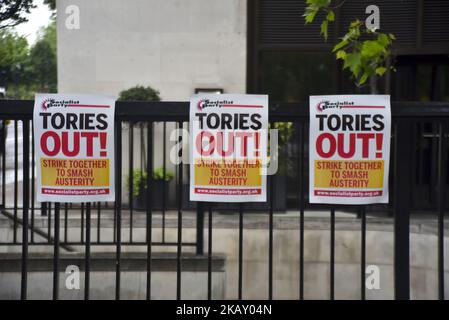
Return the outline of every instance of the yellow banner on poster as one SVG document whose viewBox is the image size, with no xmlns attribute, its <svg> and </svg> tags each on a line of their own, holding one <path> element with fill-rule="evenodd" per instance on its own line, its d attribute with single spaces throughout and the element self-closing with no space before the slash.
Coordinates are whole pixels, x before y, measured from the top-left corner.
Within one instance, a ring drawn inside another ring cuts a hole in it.
<svg viewBox="0 0 449 320">
<path fill-rule="evenodd" d="M 58 186 L 93 187 L 100 187 L 109 186 L 109 167 L 110 169 L 109 159 L 69 159 L 41 158 L 40 167 L 41 165 L 41 171 L 42 185 L 51 186 L 53 187 Z"/>
<path fill-rule="evenodd" d="M 252 187 L 261 186 L 262 182 L 261 167 L 260 161 L 252 161 L 246 160 L 242 161 L 236 160 L 225 160 L 217 161 L 219 160 L 208 161 L 200 160 L 195 163 L 195 169 L 194 171 L 195 175 L 194 179 L 196 185 L 207 186 L 231 186 Z"/>
<path fill-rule="evenodd" d="M 344 188 L 371 189 L 382 188 L 383 186 L 384 168 L 384 160 L 349 161 L 336 160 L 314 160 L 314 186 L 320 188 Z"/>
</svg>

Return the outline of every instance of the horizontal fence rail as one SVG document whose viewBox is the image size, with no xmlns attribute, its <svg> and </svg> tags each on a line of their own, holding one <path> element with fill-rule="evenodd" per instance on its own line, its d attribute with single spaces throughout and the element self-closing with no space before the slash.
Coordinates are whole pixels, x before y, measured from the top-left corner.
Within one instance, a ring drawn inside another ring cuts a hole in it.
<svg viewBox="0 0 449 320">
<path fill-rule="evenodd" d="M 251 204 L 197 203 L 188 201 L 188 167 L 183 164 L 176 165 L 170 170 L 167 165 L 169 148 L 166 142 L 173 128 L 188 128 L 189 102 L 116 102 L 115 128 L 116 132 L 116 201 L 112 203 L 35 203 L 35 180 L 34 139 L 32 127 L 33 100 L 0 100 L 1 144 L 1 214 L 12 223 L 12 237 L 0 242 L 1 247 L 20 248 L 20 258 L 0 262 L 0 272 L 20 260 L 21 298 L 28 298 L 28 273 L 38 269 L 31 257 L 30 247 L 52 246 L 53 298 L 59 299 L 60 275 L 64 270 L 66 258 L 61 256 L 61 250 L 75 254 L 82 248 L 83 256 L 75 258 L 83 261 L 84 283 L 84 299 L 91 299 L 91 271 L 98 269 L 98 263 L 92 253 L 97 248 L 112 248 L 106 258 L 114 261 L 115 283 L 115 299 L 122 299 L 122 273 L 137 268 L 131 261 L 145 261 L 146 299 L 152 299 L 152 275 L 163 263 L 158 261 L 161 249 L 170 252 L 174 267 L 177 299 L 190 298 L 182 294 L 183 275 L 186 270 L 196 270 L 186 258 L 188 254 L 205 259 L 207 299 L 213 299 L 213 270 L 218 264 L 213 251 L 215 210 L 235 213 L 237 221 L 237 298 L 244 299 L 245 238 L 251 236 L 245 233 L 246 213 L 256 210 L 267 214 L 267 299 L 273 299 L 276 280 L 273 276 L 275 265 L 275 212 L 293 208 L 298 211 L 299 265 L 298 298 L 305 299 L 305 210 L 322 210 L 329 213 L 329 299 L 335 299 L 336 265 L 336 211 L 346 209 L 356 213 L 360 220 L 360 299 L 366 299 L 365 279 L 367 246 L 367 214 L 374 210 L 385 212 L 394 218 L 394 295 L 396 299 L 410 299 L 410 213 L 418 211 L 437 217 L 438 297 L 444 300 L 444 219 L 448 201 L 448 165 L 449 103 L 392 102 L 392 130 L 390 184 L 390 203 L 386 205 L 366 206 L 321 205 L 308 203 L 308 144 L 309 110 L 308 103 L 270 103 L 269 116 L 270 123 L 292 122 L 294 128 L 279 156 L 290 163 L 286 182 L 279 183 L 280 173 L 268 178 L 268 203 L 257 208 Z M 174 179 L 157 181 L 152 178 L 158 162 L 165 178 L 172 169 Z M 140 248 L 138 257 L 131 259 L 126 249 Z M 194 242 L 186 234 L 186 224 L 195 229 Z M 136 179 L 146 186 L 137 193 Z M 136 172 L 147 172 L 143 180 Z M 285 185 L 285 191 L 279 192 L 275 190 Z M 6 129 L 6 121 L 10 122 L 11 131 Z M 106 227 L 113 230 L 109 234 L 104 231 Z M 189 153 L 181 148 L 180 155 Z M 289 199 L 280 199 L 279 194 Z"/>
<path fill-rule="evenodd" d="M 172 102 L 166 101 L 160 102 L 116 101 L 116 119 L 123 121 L 140 121 L 144 120 L 161 121 L 188 121 L 189 111 L 189 102 Z M 446 102 L 391 102 L 391 112 L 393 117 L 406 117 L 410 118 L 431 117 L 447 117 L 449 112 L 449 104 Z M 298 103 L 293 103 L 271 102 L 269 108 L 270 121 L 282 121 L 291 120 L 297 118 L 309 118 L 309 106 L 308 102 Z M 0 100 L 0 118 L 15 120 L 19 120 L 32 119 L 33 114 L 34 100 Z"/>
</svg>

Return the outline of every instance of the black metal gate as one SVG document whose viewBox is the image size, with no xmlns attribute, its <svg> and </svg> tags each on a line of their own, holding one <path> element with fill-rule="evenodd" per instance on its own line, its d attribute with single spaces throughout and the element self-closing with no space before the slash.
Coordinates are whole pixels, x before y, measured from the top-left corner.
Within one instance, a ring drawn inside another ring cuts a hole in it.
<svg viewBox="0 0 449 320">
<path fill-rule="evenodd" d="M 146 265 L 146 295 L 150 300 L 152 285 L 152 254 L 155 247 L 166 246 L 176 249 L 176 298 L 181 299 L 183 252 L 187 247 L 193 248 L 196 255 L 204 256 L 203 239 L 205 215 L 208 219 L 207 278 L 207 297 L 212 299 L 212 267 L 213 261 L 212 242 L 214 209 L 221 204 L 189 203 L 183 180 L 184 164 L 178 164 L 176 168 L 176 181 L 171 182 L 171 191 L 166 191 L 166 132 L 166 125 L 170 124 L 179 128 L 187 128 L 189 102 L 116 102 L 116 178 L 116 203 L 88 203 L 77 205 L 62 203 L 35 203 L 34 140 L 32 134 L 32 121 L 33 101 L 13 100 L 0 100 L 0 119 L 2 124 L 1 167 L 1 213 L 12 221 L 13 240 L 1 242 L 0 246 L 21 247 L 21 299 L 27 299 L 28 254 L 30 246 L 53 245 L 53 299 L 59 299 L 60 247 L 69 250 L 71 246 L 84 246 L 84 297 L 88 300 L 90 291 L 91 247 L 98 245 L 115 247 L 115 298 L 120 299 L 123 246 L 144 246 Z M 396 299 L 410 299 L 410 213 L 417 211 L 436 216 L 438 220 L 438 297 L 444 300 L 444 215 L 448 202 L 448 165 L 449 103 L 392 103 L 392 142 L 390 178 L 390 201 L 389 205 L 363 206 L 341 206 L 309 204 L 308 197 L 308 104 L 271 103 L 270 108 L 270 123 L 293 123 L 285 156 L 294 160 L 290 169 L 293 183 L 288 183 L 286 193 L 296 196 L 287 203 L 299 210 L 299 298 L 304 299 L 304 234 L 304 209 L 328 210 L 330 221 L 330 300 L 335 298 L 335 211 L 344 208 L 357 212 L 360 219 L 361 241 L 360 281 L 360 298 L 365 299 L 366 243 L 366 213 L 373 208 L 386 212 L 394 217 L 394 287 Z M 140 129 L 144 162 L 147 169 L 144 207 L 145 223 L 145 235 L 143 240 L 133 240 L 133 216 L 137 212 L 133 205 L 134 191 L 134 127 Z M 154 149 L 155 137 L 153 129 L 156 123 L 163 123 L 163 172 L 161 202 L 159 210 L 163 213 L 157 218 L 162 234 L 162 241 L 153 241 L 155 197 L 151 194 L 155 156 L 160 156 L 160 150 Z M 268 288 L 267 297 L 273 300 L 273 246 L 274 214 L 276 207 L 274 176 L 268 178 L 269 189 L 268 202 L 265 208 L 268 218 Z M 244 256 L 244 221 L 248 203 L 226 208 L 238 214 L 238 298 L 242 300 Z M 196 242 L 183 241 L 183 217 L 186 207 L 196 209 Z M 166 225 L 166 211 L 169 206 L 177 211 L 177 241 L 166 241 L 164 236 Z M 75 239 L 71 236 L 68 216 L 76 212 L 80 215 L 79 238 Z M 14 146 L 12 151 L 6 148 L 6 120 L 14 122 Z M 107 239 L 101 233 L 101 226 L 106 220 L 113 224 L 113 235 Z M 35 225 L 35 217 L 39 214 L 48 217 L 45 230 Z M 13 169 L 10 173 L 6 168 L 7 156 L 13 157 Z M 122 142 L 123 128 L 130 128 L 127 143 Z M 125 156 L 129 161 L 128 171 L 124 173 L 122 163 Z M 168 193 L 175 194 L 175 203 L 168 203 Z M 127 222 L 128 233 L 123 235 L 123 222 Z M 122 203 L 124 188 L 129 203 Z M 92 226 L 92 216 L 96 217 L 96 225 Z M 92 232 L 93 226 L 97 232 L 94 240 Z M 36 241 L 36 236 L 42 237 L 46 241 Z M 19 140 L 21 126 L 22 144 Z"/>
</svg>

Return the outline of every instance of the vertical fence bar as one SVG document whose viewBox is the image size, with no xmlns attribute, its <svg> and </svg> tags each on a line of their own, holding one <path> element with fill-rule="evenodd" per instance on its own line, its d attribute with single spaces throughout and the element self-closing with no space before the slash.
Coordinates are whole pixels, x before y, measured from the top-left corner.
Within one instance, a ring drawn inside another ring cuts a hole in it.
<svg viewBox="0 0 449 320">
<path fill-rule="evenodd" d="M 52 204 L 51 202 L 47 202 L 47 207 L 46 205 L 47 211 L 47 221 L 48 239 L 48 243 L 51 243 L 51 208 Z"/>
<path fill-rule="evenodd" d="M 90 297 L 89 293 L 90 291 L 90 268 L 91 246 L 91 203 L 86 203 L 86 230 L 85 253 L 85 276 L 84 295 L 84 299 L 89 301 Z"/>
<path fill-rule="evenodd" d="M 117 239 L 117 213 L 116 206 L 114 210 L 113 223 L 113 242 L 116 243 Z"/>
<path fill-rule="evenodd" d="M 361 220 L 361 274 L 361 300 L 365 300 L 366 298 L 365 282 L 366 270 L 366 210 L 365 206 L 360 206 L 359 209 Z"/>
<path fill-rule="evenodd" d="M 34 125 L 32 120 L 31 122 L 31 154 L 31 239 L 31 243 L 34 243 L 34 230 L 33 232 L 35 225 L 35 158 L 34 137 Z"/>
<path fill-rule="evenodd" d="M 85 204 L 83 203 L 81 203 L 81 220 L 80 235 L 81 243 L 84 243 L 85 241 L 85 229 L 84 231 L 85 223 Z"/>
<path fill-rule="evenodd" d="M 54 217 L 55 221 L 54 226 L 54 240 L 53 242 L 54 246 L 53 251 L 54 249 L 53 266 L 53 300 L 59 300 L 59 271 L 60 249 L 59 251 L 60 245 L 60 203 L 55 203 L 55 213 Z"/>
<path fill-rule="evenodd" d="M 238 299 L 242 301 L 243 273 L 243 203 L 239 203 L 239 246 L 238 267 Z"/>
<path fill-rule="evenodd" d="M 122 179 L 121 181 L 122 173 L 122 140 L 121 121 L 116 121 L 115 125 L 116 141 L 116 182 L 116 199 L 115 203 L 116 221 L 116 231 L 115 235 L 116 243 L 116 276 L 115 297 L 116 301 L 120 299 L 120 292 L 121 270 L 121 212 L 122 200 L 121 202 L 122 194 Z"/>
<path fill-rule="evenodd" d="M 41 212 L 41 216 L 47 216 L 47 202 L 41 202 L 41 206 L 40 208 Z"/>
<path fill-rule="evenodd" d="M 6 120 L 3 119 L 2 122 L 3 122 L 3 126 L 2 130 L 4 139 L 5 140 L 3 144 L 2 145 L 2 203 L 4 208 L 6 208 L 6 141 L 7 129 Z"/>
<path fill-rule="evenodd" d="M 411 188 L 413 172 L 411 159 L 413 159 L 414 135 L 413 130 L 415 126 L 407 118 L 400 118 L 396 120 L 395 133 L 396 138 L 395 149 L 396 158 L 395 165 L 395 192 L 394 249 L 394 264 L 395 298 L 399 300 L 406 300 L 410 299 L 410 250 L 409 228 L 410 220 L 409 216 L 410 210 Z"/>
<path fill-rule="evenodd" d="M 146 296 L 147 300 L 151 300 L 151 283 L 152 249 L 152 206 L 151 185 L 153 173 L 153 124 L 151 121 L 148 125 L 147 136 L 147 171 L 148 169 L 146 185 L 147 183 L 147 195 L 146 193 L 147 201 L 147 216 L 146 227 L 147 257 L 147 281 Z M 165 174 L 164 179 L 165 181 Z"/>
<path fill-rule="evenodd" d="M 439 140 L 438 163 L 438 212 L 438 293 L 439 299 L 444 301 L 445 295 L 444 291 L 445 287 L 444 283 L 445 279 L 444 272 L 444 218 L 445 208 L 446 192 L 447 170 L 447 162 L 448 158 L 447 151 L 448 147 L 446 135 L 448 131 L 448 126 L 446 122 L 440 123 L 439 132 Z"/>
<path fill-rule="evenodd" d="M 199 255 L 203 255 L 204 251 L 204 203 L 202 202 L 197 202 L 197 210 L 196 241 L 196 254 Z"/>
<path fill-rule="evenodd" d="M 23 222 L 22 227 L 22 254 L 21 277 L 21 299 L 26 301 L 27 295 L 27 280 L 28 258 L 28 220 L 29 198 L 29 170 L 30 166 L 29 159 L 29 139 L 24 138 L 29 136 L 30 131 L 29 128 L 29 123 L 26 119 L 23 123 L 23 188 L 23 214 L 22 218 Z"/>
<path fill-rule="evenodd" d="M 183 168 L 182 157 L 183 149 L 182 144 L 185 143 L 181 140 L 183 139 L 182 133 L 179 138 L 179 144 L 180 148 L 179 152 L 180 162 L 178 172 L 179 175 L 178 180 L 179 185 L 178 186 L 178 228 L 177 233 L 178 231 L 177 238 L 177 300 L 181 300 L 181 283 L 182 277 L 181 279 L 182 269 L 182 196 Z M 180 130 L 184 129 L 182 120 L 178 125 Z"/>
<path fill-rule="evenodd" d="M 101 241 L 101 207 L 101 202 L 98 202 L 97 205 L 97 243 L 100 243 Z"/>
<path fill-rule="evenodd" d="M 330 211 L 330 299 L 333 300 L 335 299 L 335 209 L 333 206 Z"/>
<path fill-rule="evenodd" d="M 163 188 L 162 193 L 162 241 L 164 244 L 165 240 L 165 228 L 166 208 L 166 123 L 164 120 L 163 125 L 163 160 L 162 158 L 163 164 L 162 162 L 163 168 L 163 174 L 164 178 L 162 184 Z"/>
<path fill-rule="evenodd" d="M 18 198 L 18 121 L 14 119 L 14 207 L 13 211 L 14 215 L 13 228 L 13 242 L 17 244 L 17 224 Z"/>
<path fill-rule="evenodd" d="M 67 243 L 68 239 L 68 203 L 65 203 L 64 206 L 64 242 Z"/>
<path fill-rule="evenodd" d="M 300 151 L 299 160 L 298 170 L 299 178 L 299 207 L 300 211 L 299 222 L 299 239 L 300 243 L 299 254 L 299 263 L 300 267 L 299 274 L 299 299 L 302 300 L 304 299 L 304 205 L 305 199 L 304 195 L 305 189 L 304 187 L 305 179 L 304 180 L 305 174 L 304 162 L 305 156 L 304 157 L 305 147 L 304 148 L 305 141 L 304 134 L 305 136 L 305 126 L 301 126 L 299 121 L 297 125 L 299 138 L 298 140 L 299 144 L 299 153 Z"/>
<path fill-rule="evenodd" d="M 133 241 L 133 187 L 134 189 L 133 182 L 133 174 L 134 154 L 133 156 L 134 150 L 133 146 L 134 144 L 134 126 L 132 121 L 130 121 L 129 124 L 129 174 L 128 172 L 129 178 L 128 184 L 129 186 L 129 191 L 128 195 L 129 199 L 129 209 L 130 217 L 129 215 L 130 222 L 129 220 L 130 226 L 129 240 L 131 244 Z"/>
<path fill-rule="evenodd" d="M 432 133 L 431 142 L 431 159 L 438 161 L 440 155 L 438 154 L 439 148 L 439 139 L 438 134 L 439 136 L 440 130 L 439 123 L 435 122 L 431 122 L 431 135 Z M 438 208 L 438 191 L 436 194 L 434 187 L 439 184 L 438 169 L 438 162 L 436 166 L 435 165 L 431 166 L 429 189 L 430 203 L 437 203 Z M 421 125 L 425 126 L 425 122 Z"/>
<path fill-rule="evenodd" d="M 424 159 L 425 153 L 424 155 L 425 138 L 426 140 L 424 133 L 425 133 L 424 128 L 424 123 L 418 123 L 417 128 L 418 149 L 418 157 L 417 162 L 418 160 L 418 184 L 424 184 L 423 177 L 424 179 Z M 414 198 L 417 195 L 413 194 Z M 431 187 L 431 184 L 429 184 L 429 187 Z"/>
<path fill-rule="evenodd" d="M 211 203 L 209 203 L 208 220 L 208 285 L 207 294 L 208 300 L 212 300 L 212 245 L 213 237 L 212 239 L 213 233 L 212 226 L 212 207 Z"/>
<path fill-rule="evenodd" d="M 273 190 L 274 186 L 273 180 L 274 176 L 272 174 L 269 178 L 270 183 L 269 204 L 270 202 L 269 209 L 269 255 L 268 260 L 269 258 L 268 275 L 269 276 L 268 283 L 268 299 L 271 300 L 273 299 L 273 213 L 274 205 L 273 200 L 274 200 L 273 196 L 274 192 Z"/>
</svg>

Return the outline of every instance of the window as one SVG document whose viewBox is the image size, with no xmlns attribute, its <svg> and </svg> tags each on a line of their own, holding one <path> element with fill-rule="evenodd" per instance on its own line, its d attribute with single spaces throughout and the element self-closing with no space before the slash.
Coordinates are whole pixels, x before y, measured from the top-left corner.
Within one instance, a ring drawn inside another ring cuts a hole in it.
<svg viewBox="0 0 449 320">
<path fill-rule="evenodd" d="M 308 101 L 309 95 L 324 94 L 332 94 L 336 93 L 335 68 L 336 63 L 332 54 L 328 53 L 307 52 L 267 51 L 263 51 L 261 55 L 259 70 L 258 88 L 261 93 L 269 94 L 273 101 L 293 102 L 304 101 Z"/>
<path fill-rule="evenodd" d="M 397 71 L 392 73 L 392 100 L 399 101 L 449 101 L 449 56 L 445 55 L 435 55 L 431 56 L 398 56 L 396 66 Z"/>
</svg>

